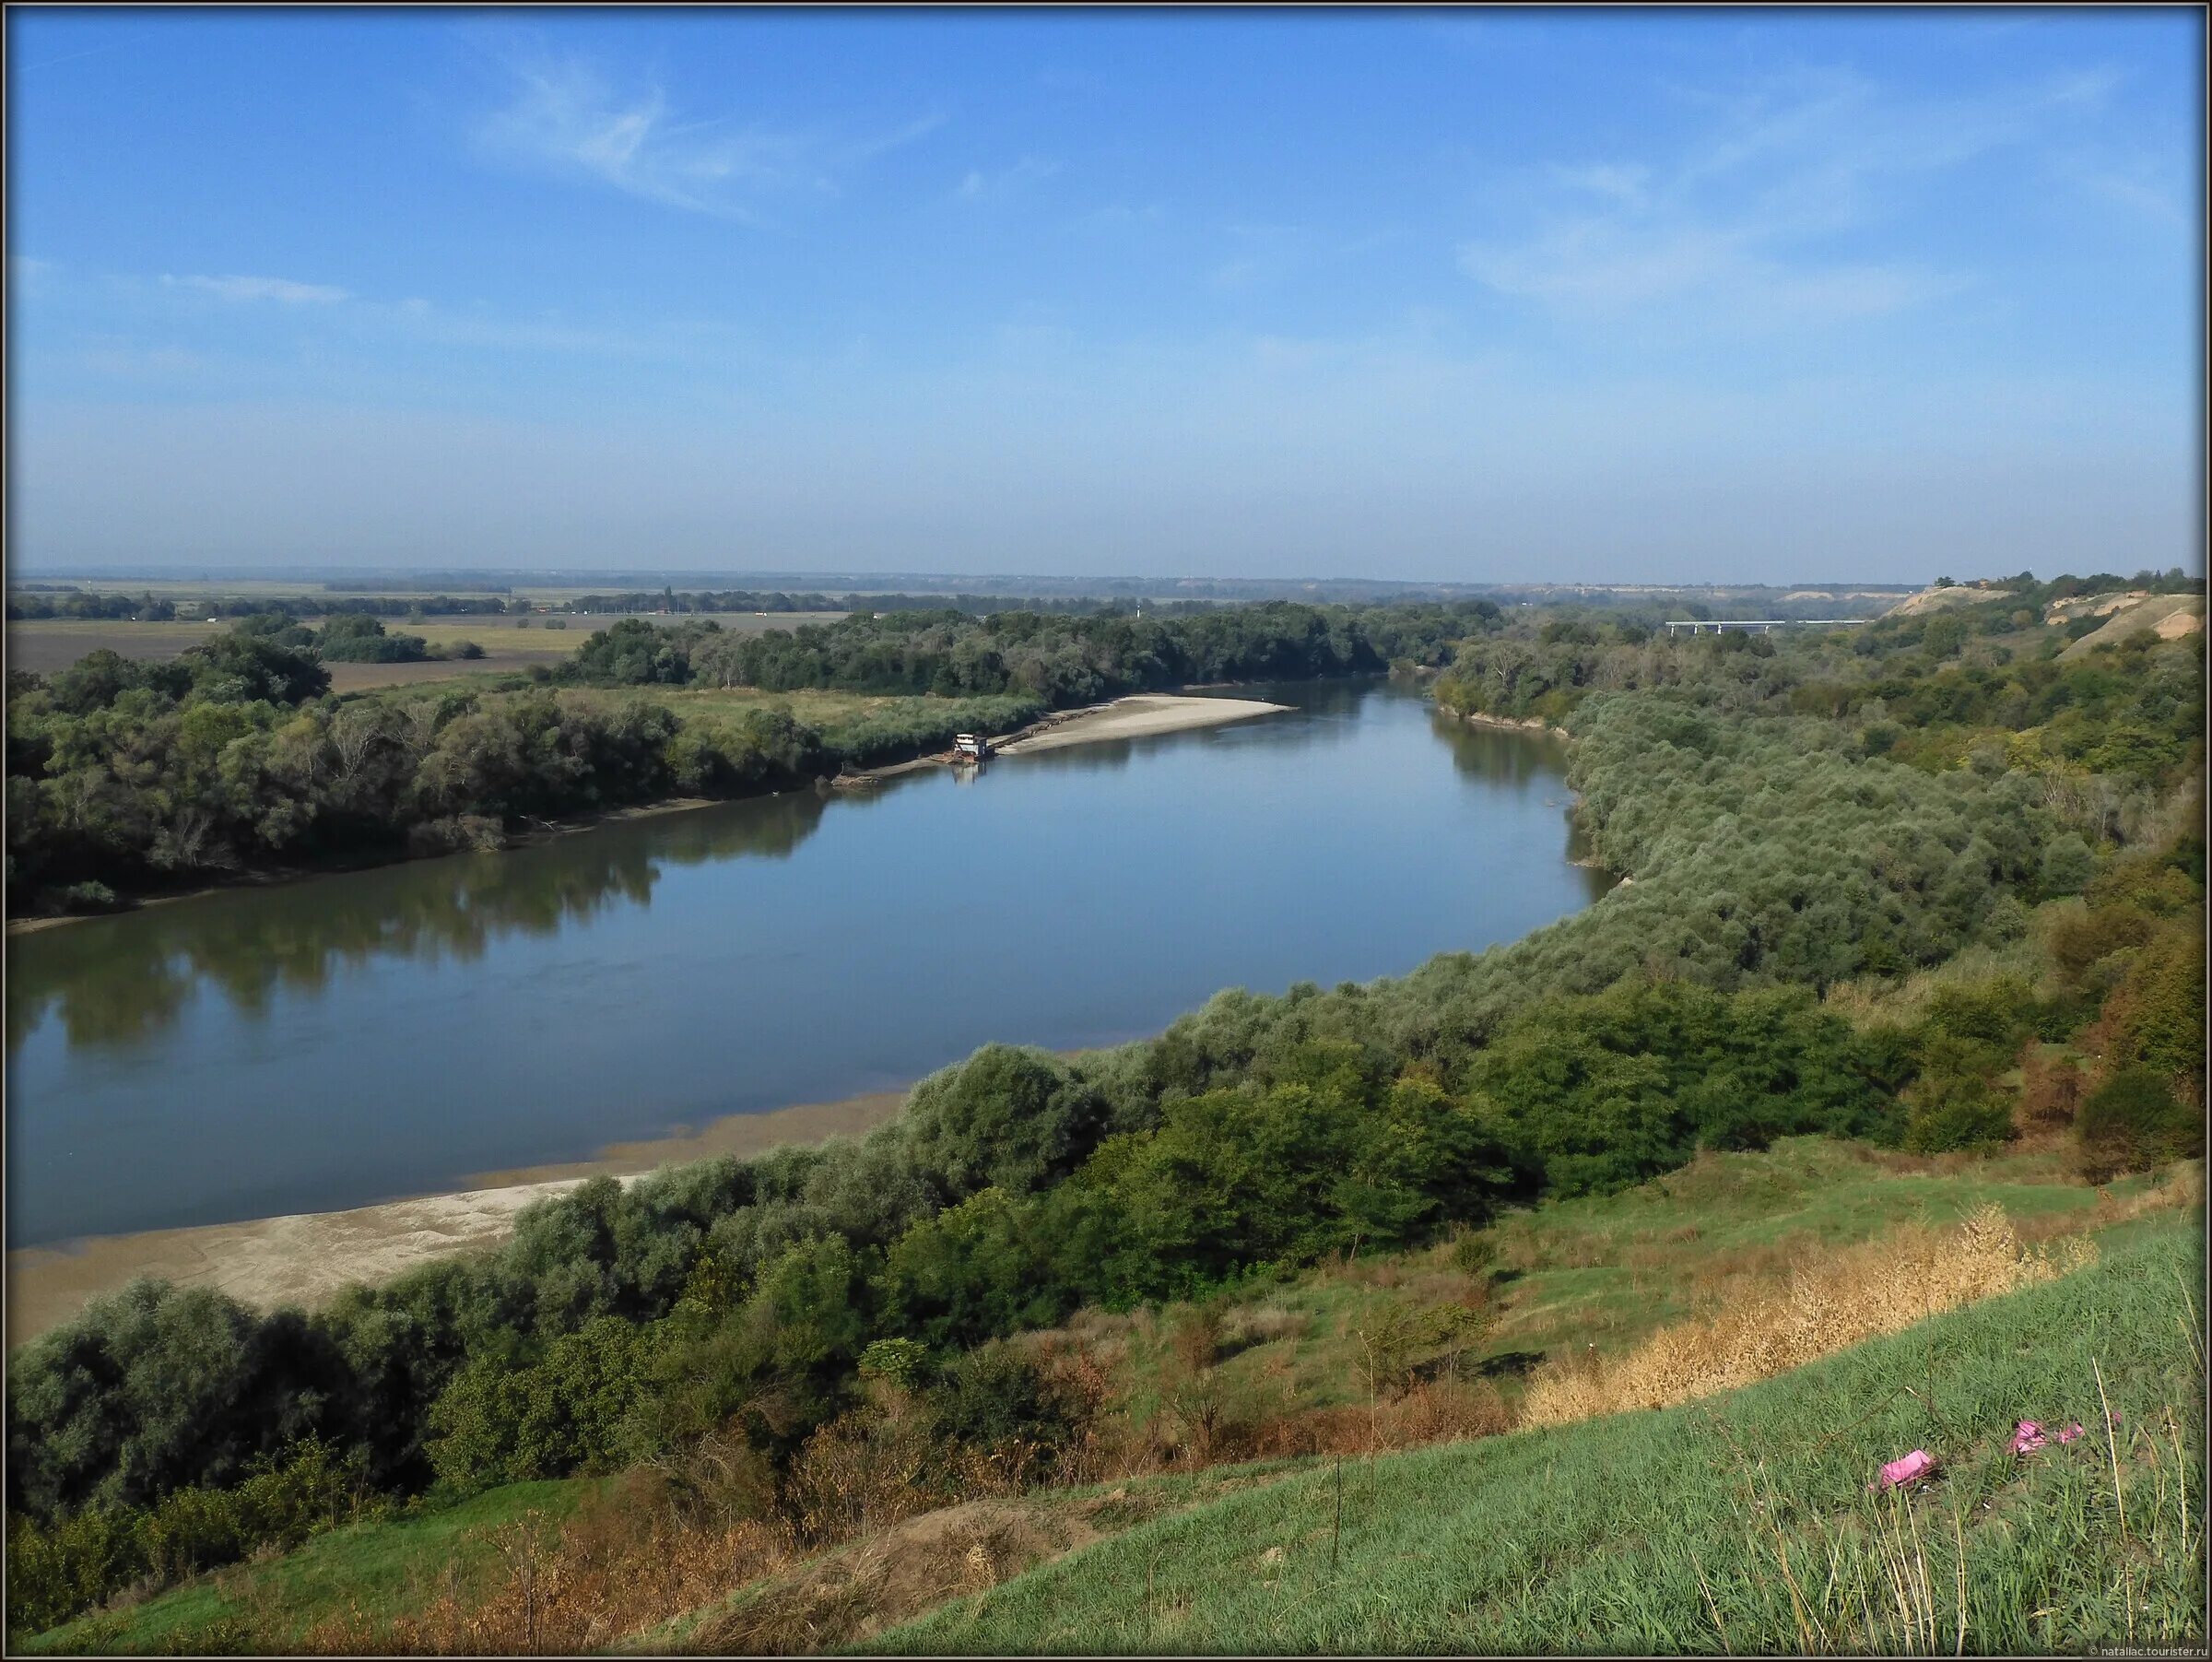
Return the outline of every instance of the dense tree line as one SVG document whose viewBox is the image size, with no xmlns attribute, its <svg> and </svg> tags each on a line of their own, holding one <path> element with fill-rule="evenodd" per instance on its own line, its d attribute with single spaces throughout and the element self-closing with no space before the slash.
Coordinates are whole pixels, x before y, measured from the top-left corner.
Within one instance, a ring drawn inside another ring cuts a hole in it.
<svg viewBox="0 0 2212 1662">
<path fill-rule="evenodd" d="M 246 618 L 273 613 L 293 619 L 353 616 L 423 618 L 433 616 L 491 616 L 531 609 L 527 601 L 512 602 L 494 595 L 438 595 L 379 596 L 375 595 L 215 596 L 182 603 L 196 616 L 210 618 Z M 51 594 L 11 590 L 6 612 L 8 621 L 61 619 L 91 619 L 166 621 L 178 618 L 180 603 L 172 597 L 73 591 Z"/>
<path fill-rule="evenodd" d="M 481 646 L 466 640 L 450 647 L 431 648 L 425 637 L 387 631 L 378 617 L 362 611 L 332 615 L 319 629 L 301 624 L 284 612 L 265 611 L 245 616 L 235 627 L 241 632 L 260 636 L 287 647 L 308 651 L 325 662 L 382 663 L 419 662 L 440 659 L 477 660 L 485 655 Z"/>
<path fill-rule="evenodd" d="M 49 678 L 11 675 L 7 713 L 8 881 L 11 905 L 54 903 L 87 911 L 115 903 L 115 893 L 249 867 L 498 845 L 505 831 L 527 820 L 677 796 L 737 796 L 808 784 L 842 768 L 941 745 L 966 726 L 1002 731 L 1041 711 L 1033 699 L 948 700 L 924 712 L 896 708 L 825 733 L 771 707 L 682 718 L 653 702 L 547 689 L 509 694 L 443 690 L 335 699 L 317 652 L 325 635 L 298 644 L 293 625 L 265 629 L 238 629 L 159 665 L 100 651 Z"/>
<path fill-rule="evenodd" d="M 1969 767 L 2033 774 L 2039 790 L 2099 841 L 2120 834 L 2126 813 L 2204 767 L 2205 704 L 2201 655 L 2192 640 L 2161 641 L 2147 631 L 2083 656 L 2062 656 L 2077 631 L 2042 626 L 2041 607 L 2108 580 L 2062 578 L 2020 593 L 1936 612 L 1893 618 L 1845 631 L 1763 634 L 1740 631 L 1670 636 L 1641 624 L 1563 616 L 1474 638 L 1463 645 L 1436 686 L 1439 701 L 1465 713 L 1559 723 L 1586 699 L 1608 691 L 1658 691 L 1710 710 L 1812 714 L 1840 722 L 1868 754 L 1886 754 L 1933 772 Z"/>
<path fill-rule="evenodd" d="M 1351 607 L 1266 603 L 1165 617 L 1112 612 L 1084 616 L 1002 611 L 979 618 L 944 608 L 851 615 L 832 623 L 740 635 L 700 622 L 659 631 L 629 619 L 586 642 L 569 669 L 580 679 L 614 684 L 700 684 L 783 691 L 816 689 L 905 695 L 1026 694 L 1062 708 L 1135 691 L 1210 682 L 1282 680 L 1381 672 L 1396 662 L 1441 663 L 1452 642 L 1473 630 L 1494 626 L 1500 614 L 1486 601 L 1457 605 Z"/>
<path fill-rule="evenodd" d="M 515 821 L 680 795 L 738 795 L 782 788 L 944 745 L 959 730 L 1006 731 L 1050 709 L 1136 690 L 1208 680 L 1308 678 L 1441 659 L 1457 634 L 1497 622 L 1493 607 L 1319 607 L 1273 603 L 1169 619 L 1002 613 L 981 619 L 942 609 L 852 617 L 830 626 L 738 637 L 699 619 L 666 629 L 633 617 L 594 632 L 559 672 L 537 666 L 539 681 L 632 689 L 707 685 L 935 696 L 818 731 L 770 709 L 679 718 L 665 706 L 577 697 L 550 685 L 522 693 L 436 691 L 334 699 L 323 661 L 400 662 L 435 655 L 421 637 L 391 631 L 369 612 L 340 613 L 313 629 L 281 610 L 263 610 L 168 664 L 143 664 L 102 649 L 51 678 L 10 677 L 7 768 L 11 905 L 100 909 L 124 890 L 259 866 L 492 845 Z"/>
<path fill-rule="evenodd" d="M 1084 616 L 1106 612 L 1181 615 L 1216 609 L 1223 603 L 1210 600 L 986 595 L 966 593 L 936 594 L 732 590 L 676 591 L 672 588 L 584 595 L 556 603 L 558 610 L 587 614 L 638 614 L 868 612 L 948 610 L 974 616 L 1017 611 L 1053 615 Z"/>
</svg>

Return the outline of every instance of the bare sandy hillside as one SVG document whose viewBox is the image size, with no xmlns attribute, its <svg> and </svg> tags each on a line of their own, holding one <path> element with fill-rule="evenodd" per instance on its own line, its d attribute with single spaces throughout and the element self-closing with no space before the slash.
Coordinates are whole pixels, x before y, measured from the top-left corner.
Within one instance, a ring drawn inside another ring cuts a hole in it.
<svg viewBox="0 0 2212 1662">
<path fill-rule="evenodd" d="M 2148 590 L 2135 590 L 2123 592 L 2109 591 L 2073 596 L 2053 602 L 2045 610 L 2045 621 L 2054 624 L 2064 624 L 2085 615 L 2107 616 L 2149 598 Z"/>
<path fill-rule="evenodd" d="M 2193 595 L 2165 595 L 2140 598 L 2113 610 L 2108 621 L 2065 650 L 2061 661 L 2077 659 L 2103 645 L 2113 645 L 2147 629 L 2162 640 L 2176 640 L 2202 630 L 2205 612 L 2204 597 Z"/>
<path fill-rule="evenodd" d="M 1996 592 L 1967 584 L 1946 587 L 1931 587 L 1905 598 L 1888 609 L 1883 616 L 1906 617 L 1922 615 L 1999 597 Z"/>
</svg>

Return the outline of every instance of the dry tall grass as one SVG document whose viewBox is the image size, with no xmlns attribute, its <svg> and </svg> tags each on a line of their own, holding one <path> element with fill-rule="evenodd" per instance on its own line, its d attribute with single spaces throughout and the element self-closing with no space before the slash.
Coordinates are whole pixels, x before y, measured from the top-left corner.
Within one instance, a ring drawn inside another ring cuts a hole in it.
<svg viewBox="0 0 2212 1662">
<path fill-rule="evenodd" d="M 786 1533 L 753 1521 L 726 1525 L 682 1517 L 642 1480 L 624 1482 L 613 1494 L 556 1528 L 532 1517 L 497 1528 L 488 1538 L 499 1562 L 499 1577 L 487 1592 L 450 1586 L 426 1600 L 419 1611 L 380 1621 L 357 1610 L 319 1624 L 296 1643 L 303 1654 L 479 1656 L 572 1655 L 602 1647 L 784 1566 L 794 1557 Z"/>
<path fill-rule="evenodd" d="M 1980 1209 L 1951 1231 L 1914 1225 L 1861 1244 L 1799 1261 L 1781 1286 L 1755 1290 L 1707 1317 L 1662 1329 L 1622 1358 L 1542 1367 L 1533 1375 L 1522 1411 L 1524 1425 L 1555 1425 L 1625 1410 L 1666 1407 L 1750 1384 L 1968 1302 L 2041 1281 L 2093 1260 L 2094 1246 L 2074 1240 L 2056 1249 L 2030 1248 L 1999 1207 Z"/>
</svg>

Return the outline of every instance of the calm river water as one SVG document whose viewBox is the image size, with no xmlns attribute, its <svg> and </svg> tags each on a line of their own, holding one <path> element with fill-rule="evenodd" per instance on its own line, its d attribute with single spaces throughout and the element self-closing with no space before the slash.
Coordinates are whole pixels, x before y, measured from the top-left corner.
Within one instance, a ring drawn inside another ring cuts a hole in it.
<svg viewBox="0 0 2212 1662">
<path fill-rule="evenodd" d="M 900 1086 L 994 1038 L 1067 1050 L 1147 1035 L 1226 985 L 1265 991 L 1405 972 L 1433 953 L 1507 941 L 1593 901 L 1609 879 L 1571 863 L 1562 748 L 1543 737 L 1476 728 L 1436 715 L 1415 690 L 1377 682 L 1238 690 L 1298 708 L 1228 727 L 1001 759 L 971 784 L 934 769 L 828 798 L 806 793 L 633 820 L 507 854 L 442 858 L 261 890 L 235 890 L 12 938 L 6 947 L 8 1245 L 351 1206 L 448 1188 L 495 1168 L 588 1158 L 609 1142 L 655 1137 L 720 1116 Z"/>
</svg>

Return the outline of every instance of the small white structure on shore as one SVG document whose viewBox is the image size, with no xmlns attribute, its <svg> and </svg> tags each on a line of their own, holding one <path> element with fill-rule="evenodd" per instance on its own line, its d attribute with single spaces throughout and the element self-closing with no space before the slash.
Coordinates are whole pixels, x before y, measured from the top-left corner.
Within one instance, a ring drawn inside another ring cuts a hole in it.
<svg viewBox="0 0 2212 1662">
<path fill-rule="evenodd" d="M 980 760 L 986 759 L 990 753 L 989 742 L 984 737 L 973 734 L 962 733 L 955 736 L 954 748 L 957 754 Z"/>
</svg>

